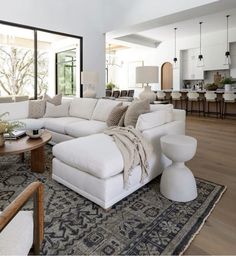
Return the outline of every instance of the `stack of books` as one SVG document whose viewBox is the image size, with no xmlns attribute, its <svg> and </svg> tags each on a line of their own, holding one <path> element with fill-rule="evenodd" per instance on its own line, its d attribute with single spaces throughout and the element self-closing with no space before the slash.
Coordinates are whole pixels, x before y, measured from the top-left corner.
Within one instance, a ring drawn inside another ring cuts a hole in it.
<svg viewBox="0 0 236 256">
<path fill-rule="evenodd" d="M 6 133 L 4 134 L 4 138 L 7 140 L 16 140 L 25 136 L 26 135 L 26 131 L 22 130 L 18 131 L 13 131 L 12 134 Z"/>
</svg>

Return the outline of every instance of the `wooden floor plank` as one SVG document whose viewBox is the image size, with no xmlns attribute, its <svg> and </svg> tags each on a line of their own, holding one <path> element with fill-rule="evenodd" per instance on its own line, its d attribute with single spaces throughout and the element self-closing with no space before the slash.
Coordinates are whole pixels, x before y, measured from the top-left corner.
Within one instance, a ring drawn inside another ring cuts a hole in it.
<svg viewBox="0 0 236 256">
<path fill-rule="evenodd" d="M 185 253 L 189 255 L 200 255 L 209 254 L 214 255 L 218 254 L 229 255 L 236 255 L 236 120 L 224 120 L 213 118 L 205 118 L 188 116 L 186 123 L 186 134 L 195 137 L 198 141 L 198 145 L 197 152 L 194 158 L 186 164 L 190 167 L 196 177 L 203 178 L 227 186 L 227 190 L 221 199 L 203 227 L 200 232 L 193 241 Z"/>
</svg>

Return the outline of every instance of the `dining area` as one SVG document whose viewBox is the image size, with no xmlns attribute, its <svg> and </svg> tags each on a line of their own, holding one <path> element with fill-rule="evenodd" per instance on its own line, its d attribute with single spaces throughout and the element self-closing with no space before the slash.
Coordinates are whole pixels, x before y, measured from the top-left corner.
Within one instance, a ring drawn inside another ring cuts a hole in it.
<svg viewBox="0 0 236 256">
<path fill-rule="evenodd" d="M 184 109 L 188 115 L 192 114 L 196 114 L 200 116 L 208 116 L 225 119 L 226 118 L 232 118 L 236 117 L 236 90 L 227 91 L 223 89 L 219 89 L 214 91 L 206 90 L 199 90 L 183 89 L 181 90 L 161 90 L 156 92 L 157 100 L 160 101 L 164 101 L 173 104 L 174 108 Z"/>
</svg>

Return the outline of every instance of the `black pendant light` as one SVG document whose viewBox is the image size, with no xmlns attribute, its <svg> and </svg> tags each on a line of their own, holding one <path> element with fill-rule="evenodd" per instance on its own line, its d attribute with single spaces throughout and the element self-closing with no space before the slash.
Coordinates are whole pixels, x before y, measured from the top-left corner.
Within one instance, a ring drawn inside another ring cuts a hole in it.
<svg viewBox="0 0 236 256">
<path fill-rule="evenodd" d="M 227 28 L 226 26 L 226 34 L 227 32 L 226 41 L 227 46 L 226 44 L 225 60 L 225 63 L 223 64 L 228 65 L 232 64 L 231 63 L 231 60 L 229 48 L 229 19 L 230 15 L 227 15 L 226 18 L 226 22 L 227 20 L 226 24 Z"/>
<path fill-rule="evenodd" d="M 177 57 L 176 42 L 176 36 L 177 28 L 174 28 L 174 56 L 173 60 L 174 68 L 177 68 L 178 64 L 177 66 L 178 63 L 176 62 L 178 61 Z"/>
<path fill-rule="evenodd" d="M 199 51 L 197 66 L 199 67 L 203 67 L 204 65 L 204 61 L 202 53 L 202 26 L 203 22 L 199 22 L 200 32 L 200 53 Z"/>
</svg>

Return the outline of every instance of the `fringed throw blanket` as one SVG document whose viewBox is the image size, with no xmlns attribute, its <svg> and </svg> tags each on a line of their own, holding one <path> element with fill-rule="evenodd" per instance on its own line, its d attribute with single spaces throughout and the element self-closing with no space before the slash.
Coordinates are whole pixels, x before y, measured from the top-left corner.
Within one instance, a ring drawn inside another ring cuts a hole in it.
<svg viewBox="0 0 236 256">
<path fill-rule="evenodd" d="M 129 177 L 131 174 L 131 170 L 135 167 L 140 164 L 142 173 L 141 174 L 141 178 L 140 182 L 144 181 L 148 174 L 148 161 L 152 152 L 152 148 L 151 144 L 147 142 L 140 132 L 131 126 L 126 127 L 111 127 L 104 131 L 105 134 L 112 136 L 114 140 L 122 155 L 124 162 L 124 186 L 127 190 L 129 183 Z"/>
</svg>

